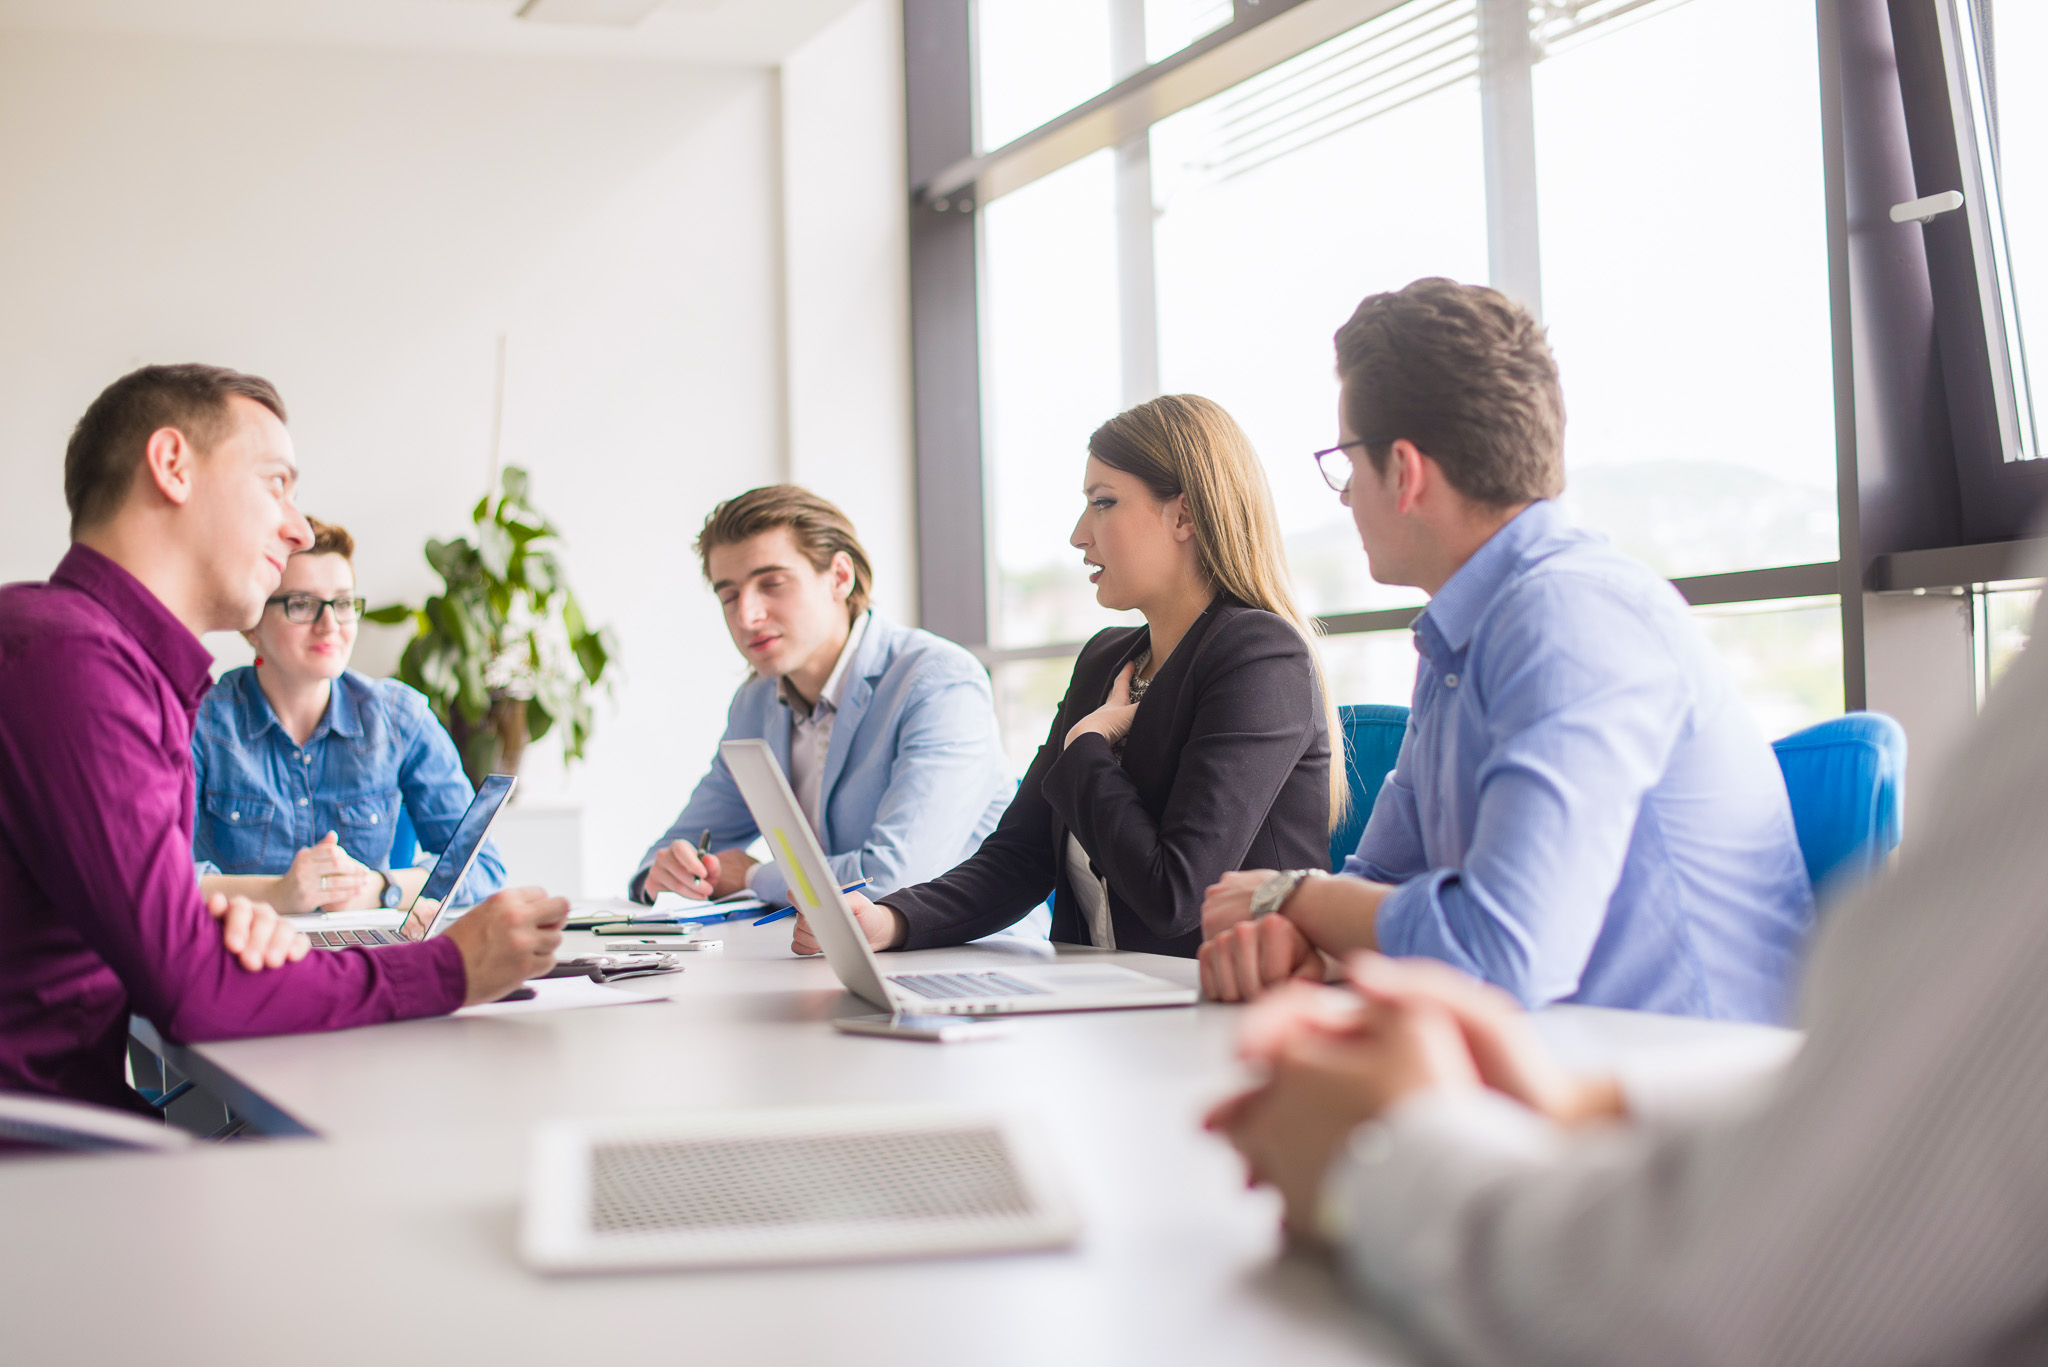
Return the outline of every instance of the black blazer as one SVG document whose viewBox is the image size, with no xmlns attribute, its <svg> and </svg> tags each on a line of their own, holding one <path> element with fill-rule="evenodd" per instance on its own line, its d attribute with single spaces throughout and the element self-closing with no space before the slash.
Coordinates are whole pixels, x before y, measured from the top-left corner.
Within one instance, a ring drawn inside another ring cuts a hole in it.
<svg viewBox="0 0 2048 1367">
<path fill-rule="evenodd" d="M 1106 881 L 1117 948 L 1193 957 L 1201 942 L 1201 903 L 1204 890 L 1226 872 L 1244 868 L 1322 868 L 1328 865 L 1331 751 L 1325 716 L 1306 644 L 1285 618 L 1218 595 L 1157 673 L 1140 703 L 1119 762 L 1105 739 L 1092 733 L 1063 748 L 1066 731 L 1105 701 L 1118 672 L 1149 644 L 1148 627 L 1105 629 L 1084 646 L 1047 739 L 1000 822 L 975 855 L 936 880 L 890 893 L 885 900 L 908 921 L 907 950 L 962 943 L 1014 924 L 1054 891 L 1053 940 L 1090 943 L 1080 902 L 1069 884 L 1064 849 L 1071 830 Z"/>
</svg>

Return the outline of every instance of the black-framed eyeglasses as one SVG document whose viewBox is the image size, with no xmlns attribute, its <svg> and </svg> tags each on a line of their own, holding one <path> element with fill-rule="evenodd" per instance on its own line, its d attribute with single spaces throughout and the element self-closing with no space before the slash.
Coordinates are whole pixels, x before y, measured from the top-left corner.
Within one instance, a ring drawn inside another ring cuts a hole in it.
<svg viewBox="0 0 2048 1367">
<path fill-rule="evenodd" d="M 1353 474 L 1354 464 L 1347 452 L 1349 448 L 1380 444 L 1389 438 L 1364 438 L 1339 443 L 1331 447 L 1315 451 L 1313 455 L 1320 473 L 1330 487 L 1341 494 L 1347 491 Z"/>
<path fill-rule="evenodd" d="M 317 622 L 322 610 L 331 610 L 338 626 L 357 622 L 366 608 L 367 599 L 353 594 L 330 599 L 323 599 L 311 593 L 288 593 L 273 596 L 266 601 L 266 606 L 281 605 L 287 621 L 297 624 L 311 624 Z"/>
</svg>

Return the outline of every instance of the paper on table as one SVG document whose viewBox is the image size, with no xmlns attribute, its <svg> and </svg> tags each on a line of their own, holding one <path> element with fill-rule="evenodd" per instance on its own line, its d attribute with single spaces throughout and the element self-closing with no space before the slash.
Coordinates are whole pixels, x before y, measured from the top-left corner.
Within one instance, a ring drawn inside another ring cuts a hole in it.
<svg viewBox="0 0 2048 1367">
<path fill-rule="evenodd" d="M 768 909 L 768 903 L 751 897 L 708 902 L 685 898 L 668 890 L 656 893 L 652 908 L 637 912 L 630 918 L 636 922 L 668 922 L 716 920 Z"/>
<path fill-rule="evenodd" d="M 612 897 L 571 898 L 571 918 L 604 914 L 615 914 L 622 917 L 645 910 L 645 905 L 628 899 Z"/>
<path fill-rule="evenodd" d="M 463 1008 L 454 1013 L 459 1016 L 501 1015 L 644 1003 L 665 1000 L 663 996 L 636 991 L 620 986 L 600 984 L 587 977 L 566 977 L 562 978 L 531 980 L 525 985 L 535 990 L 536 996 L 528 1000 L 492 1002 Z"/>
</svg>

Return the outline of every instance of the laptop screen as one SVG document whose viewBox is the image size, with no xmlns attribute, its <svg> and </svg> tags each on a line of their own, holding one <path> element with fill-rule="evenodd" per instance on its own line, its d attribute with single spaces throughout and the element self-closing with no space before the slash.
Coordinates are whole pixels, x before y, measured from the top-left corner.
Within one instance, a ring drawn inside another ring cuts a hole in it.
<svg viewBox="0 0 2048 1367">
<path fill-rule="evenodd" d="M 470 867 L 497 814 L 518 781 L 510 775 L 487 775 L 420 891 L 408 908 L 408 915 L 399 932 L 406 939 L 415 941 L 426 938 L 446 901 L 453 894 Z"/>
</svg>

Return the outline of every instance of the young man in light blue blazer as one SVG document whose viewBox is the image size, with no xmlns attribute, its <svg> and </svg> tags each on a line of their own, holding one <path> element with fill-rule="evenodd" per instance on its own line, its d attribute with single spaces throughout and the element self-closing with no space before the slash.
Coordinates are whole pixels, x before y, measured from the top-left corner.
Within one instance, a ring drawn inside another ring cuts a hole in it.
<svg viewBox="0 0 2048 1367">
<path fill-rule="evenodd" d="M 726 626 L 754 673 L 734 694 L 723 739 L 764 739 L 774 752 L 842 883 L 867 880 L 871 896 L 934 878 L 974 852 L 1012 798 L 1016 786 L 1002 749 L 987 672 L 967 650 L 934 635 L 890 622 L 869 608 L 872 568 L 850 521 L 838 507 L 795 485 L 777 485 L 751 490 L 714 508 L 694 546 L 724 610 Z M 701 899 L 746 889 L 774 905 L 787 901 L 785 875 L 774 863 L 756 863 L 744 851 L 760 834 L 723 759 L 716 756 L 668 831 L 647 852 L 629 884 L 632 897 L 647 902 L 661 890 Z"/>
</svg>

